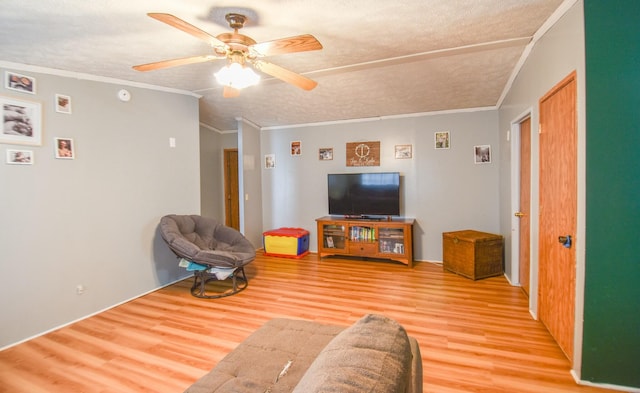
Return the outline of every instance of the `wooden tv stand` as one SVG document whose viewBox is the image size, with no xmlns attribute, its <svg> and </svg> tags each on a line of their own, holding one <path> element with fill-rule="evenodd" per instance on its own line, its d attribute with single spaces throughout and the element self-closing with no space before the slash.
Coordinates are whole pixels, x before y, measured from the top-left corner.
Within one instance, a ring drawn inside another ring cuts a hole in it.
<svg viewBox="0 0 640 393">
<path fill-rule="evenodd" d="M 402 218 L 366 219 L 356 219 L 339 216 L 326 216 L 316 219 L 317 229 L 318 254 L 319 258 L 332 255 L 344 255 L 388 259 L 400 262 L 411 268 L 413 264 L 412 241 L 413 226 L 415 219 Z"/>
</svg>

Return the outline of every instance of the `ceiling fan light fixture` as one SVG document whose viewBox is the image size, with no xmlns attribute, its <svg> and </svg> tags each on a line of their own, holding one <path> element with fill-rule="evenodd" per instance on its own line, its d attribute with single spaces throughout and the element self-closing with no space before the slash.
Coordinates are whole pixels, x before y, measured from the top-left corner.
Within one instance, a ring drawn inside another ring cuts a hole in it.
<svg viewBox="0 0 640 393">
<path fill-rule="evenodd" d="M 214 74 L 216 79 L 219 84 L 236 89 L 241 89 L 255 85 L 260 82 L 260 76 L 251 69 L 235 62 L 232 62 L 224 67 Z"/>
</svg>

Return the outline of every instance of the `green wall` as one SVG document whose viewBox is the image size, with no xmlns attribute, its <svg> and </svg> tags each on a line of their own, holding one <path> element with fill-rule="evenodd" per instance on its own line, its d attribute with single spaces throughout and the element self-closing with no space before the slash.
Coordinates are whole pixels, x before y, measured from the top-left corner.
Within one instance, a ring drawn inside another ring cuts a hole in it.
<svg viewBox="0 0 640 393">
<path fill-rule="evenodd" d="M 640 388 L 640 0 L 585 0 L 586 106 L 586 238 L 586 268 L 583 351 L 581 380 Z"/>
</svg>

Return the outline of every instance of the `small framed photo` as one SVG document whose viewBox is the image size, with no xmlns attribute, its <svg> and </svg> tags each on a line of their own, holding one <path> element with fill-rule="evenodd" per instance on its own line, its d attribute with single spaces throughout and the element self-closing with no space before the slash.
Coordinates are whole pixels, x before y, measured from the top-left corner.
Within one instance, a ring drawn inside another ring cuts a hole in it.
<svg viewBox="0 0 640 393">
<path fill-rule="evenodd" d="M 6 154 L 6 164 L 25 165 L 33 165 L 33 151 L 29 150 L 19 150 L 7 149 Z"/>
<path fill-rule="evenodd" d="M 36 78 L 28 76 L 15 73 L 9 71 L 5 71 L 5 87 L 8 89 L 25 93 L 35 94 L 36 90 Z"/>
<path fill-rule="evenodd" d="M 450 147 L 450 135 L 449 131 L 442 131 L 440 132 L 435 132 L 435 149 L 449 149 Z"/>
<path fill-rule="evenodd" d="M 301 142 L 299 141 L 292 141 L 290 145 L 290 151 L 292 156 L 300 156 L 301 154 Z"/>
<path fill-rule="evenodd" d="M 71 97 L 66 95 L 59 94 L 55 94 L 55 104 L 56 112 L 60 113 L 71 114 Z"/>
<path fill-rule="evenodd" d="M 319 160 L 333 160 L 333 148 L 319 148 Z"/>
<path fill-rule="evenodd" d="M 269 154 L 265 155 L 265 168 L 267 169 L 271 169 L 275 168 L 276 163 L 275 154 Z"/>
<path fill-rule="evenodd" d="M 75 159 L 75 152 L 73 143 L 73 139 L 69 138 L 55 138 L 55 157 L 58 159 Z"/>
<path fill-rule="evenodd" d="M 40 103 L 27 101 L 6 97 L 0 96 L 0 104 L 2 108 L 2 131 L 0 135 L 0 143 L 13 144 L 34 145 L 38 146 L 42 144 L 42 108 Z"/>
<path fill-rule="evenodd" d="M 478 146 L 474 146 L 474 156 L 475 164 L 482 164 L 491 163 L 491 146 L 489 145 L 476 145 Z"/>
<path fill-rule="evenodd" d="M 409 145 L 396 145 L 395 148 L 395 158 L 398 159 L 408 159 L 412 158 L 412 145 L 408 144 Z"/>
</svg>

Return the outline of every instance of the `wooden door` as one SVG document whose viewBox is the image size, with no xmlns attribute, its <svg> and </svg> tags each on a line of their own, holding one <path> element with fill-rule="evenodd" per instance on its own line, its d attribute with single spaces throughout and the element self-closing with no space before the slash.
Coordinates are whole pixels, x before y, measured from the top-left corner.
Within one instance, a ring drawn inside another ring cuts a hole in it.
<svg viewBox="0 0 640 393">
<path fill-rule="evenodd" d="M 556 86 L 540 100 L 540 208 L 539 231 L 539 317 L 569 359 L 573 360 L 576 261 L 575 242 L 581 239 L 575 239 L 577 214 L 577 140 L 576 117 L 576 76 L 574 72 Z M 563 238 L 571 236 L 572 244 L 568 244 Z"/>
<path fill-rule="evenodd" d="M 228 226 L 239 230 L 239 198 L 238 175 L 238 149 L 224 149 L 224 181 L 225 203 L 225 224 Z"/>
<path fill-rule="evenodd" d="M 519 281 L 523 290 L 527 296 L 529 296 L 530 286 L 530 205 L 531 179 L 531 118 L 527 118 L 520 123 L 520 180 L 519 211 L 516 215 L 519 219 Z"/>
</svg>

